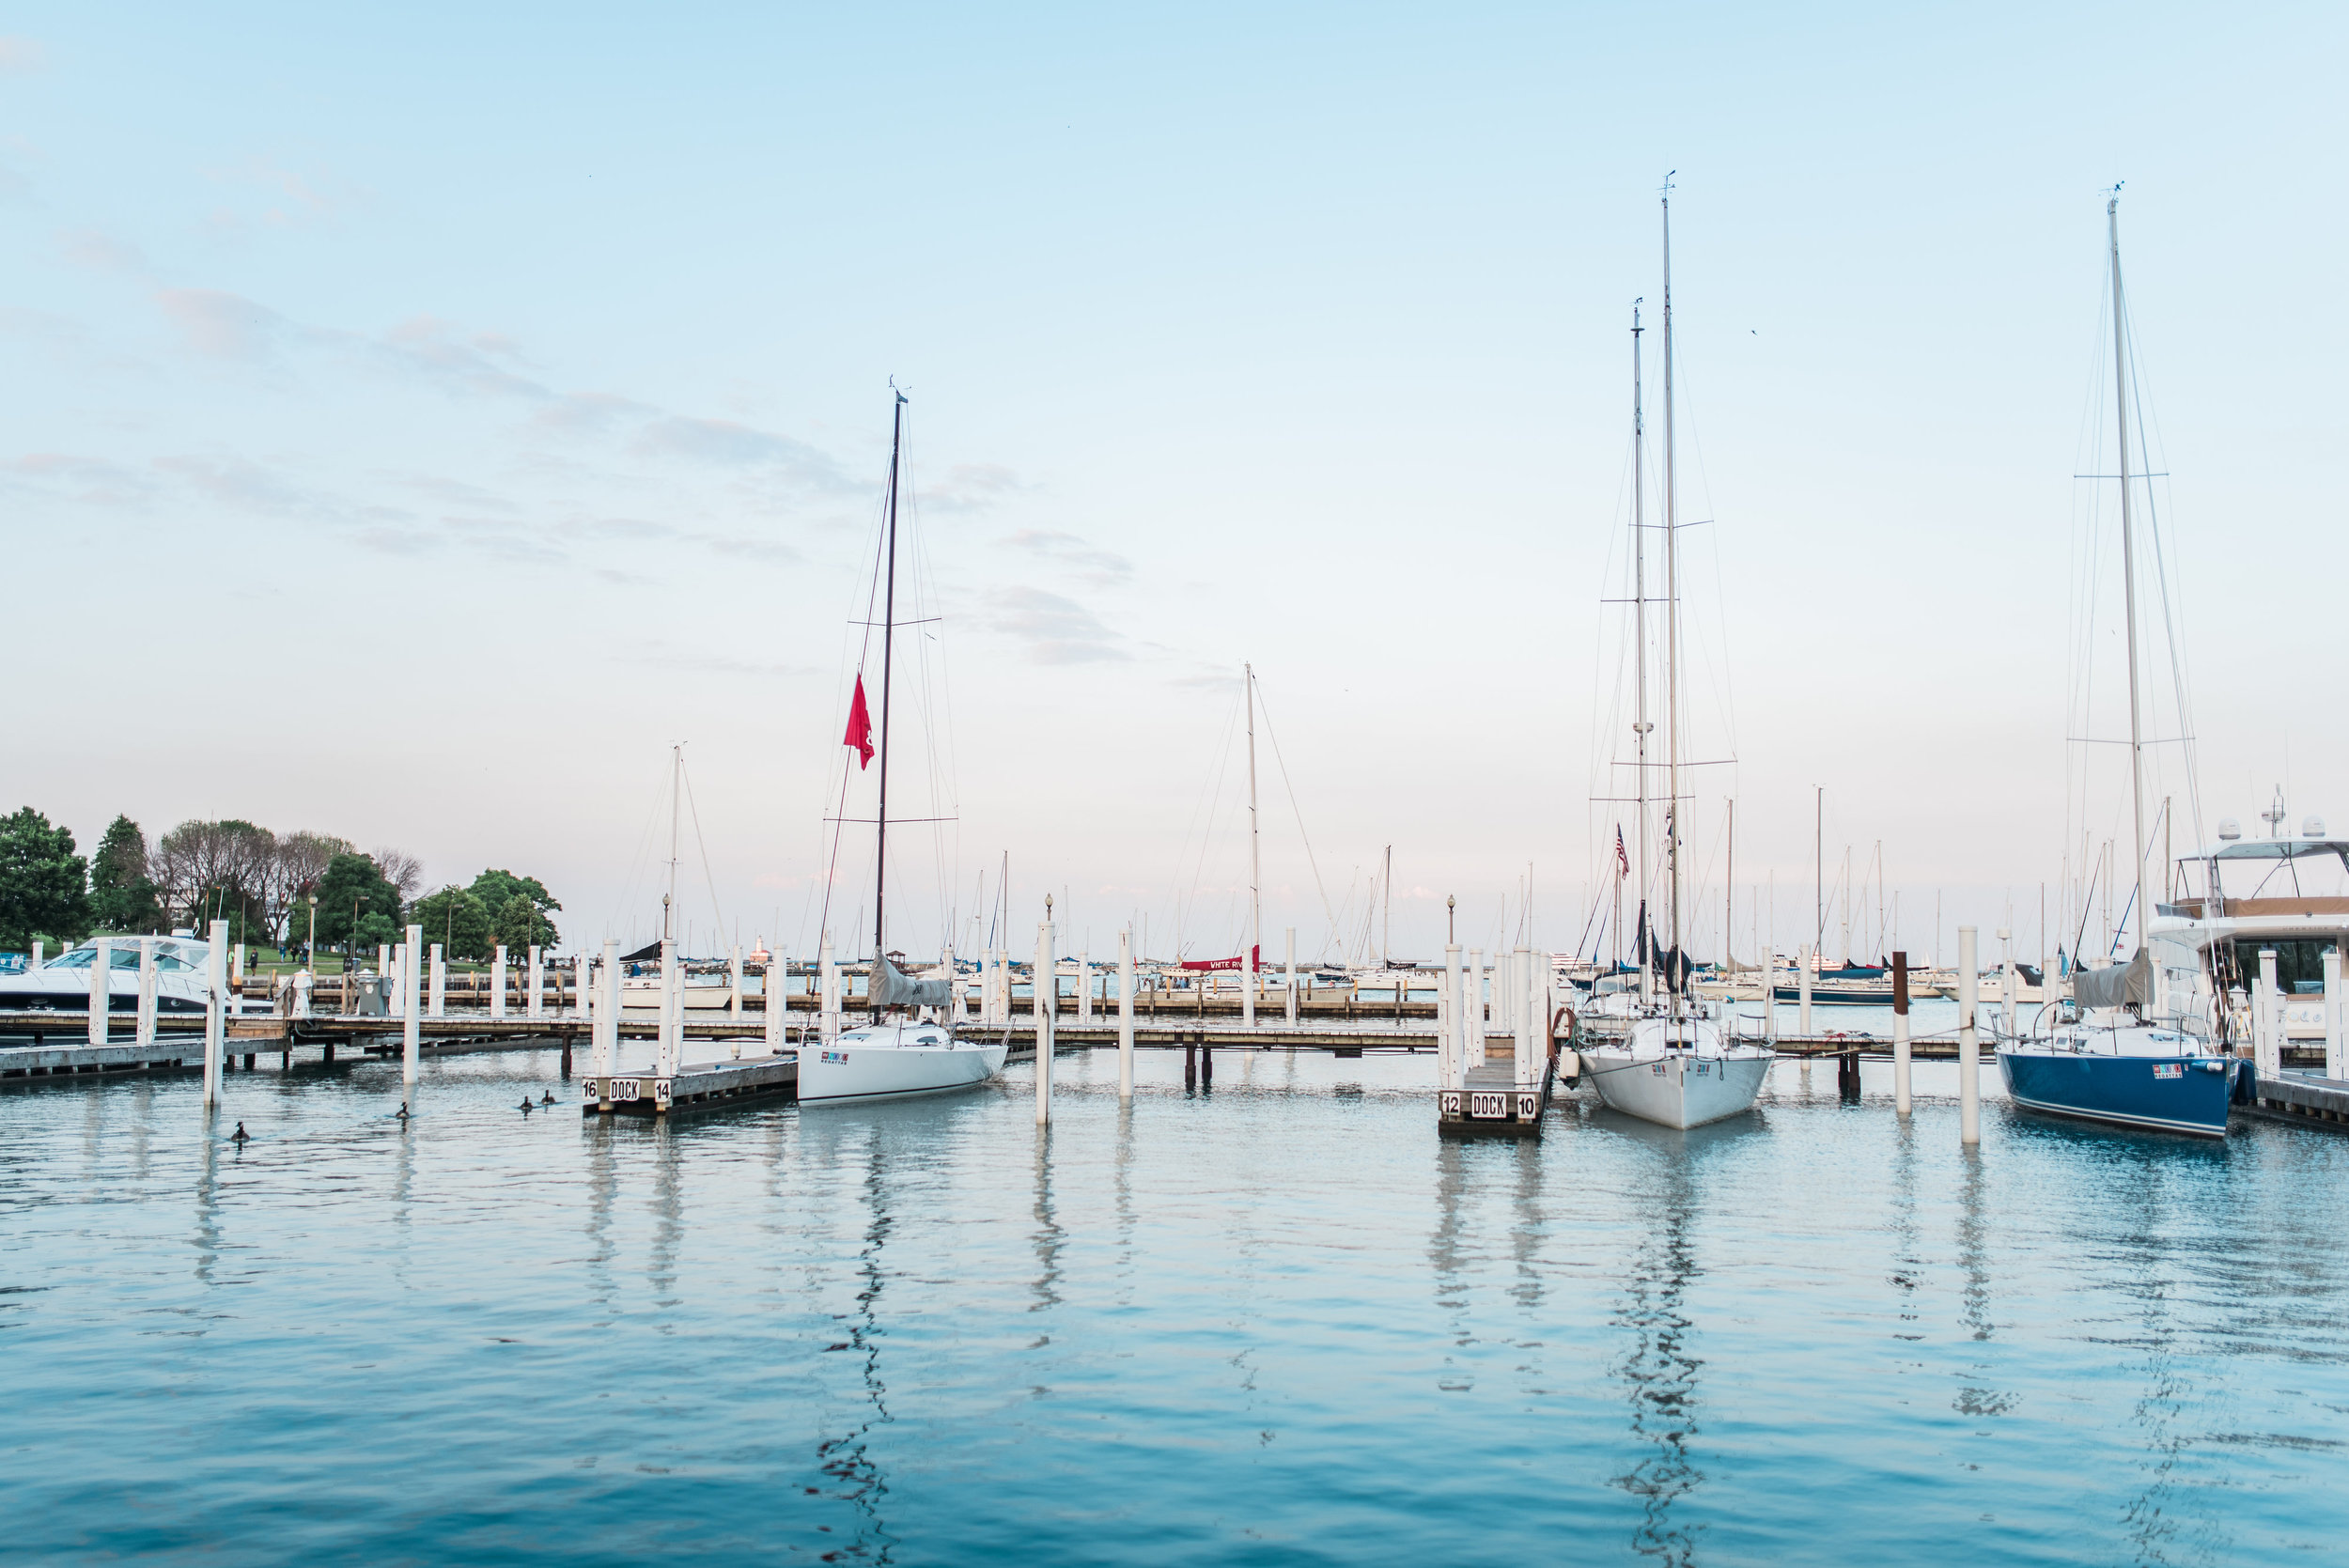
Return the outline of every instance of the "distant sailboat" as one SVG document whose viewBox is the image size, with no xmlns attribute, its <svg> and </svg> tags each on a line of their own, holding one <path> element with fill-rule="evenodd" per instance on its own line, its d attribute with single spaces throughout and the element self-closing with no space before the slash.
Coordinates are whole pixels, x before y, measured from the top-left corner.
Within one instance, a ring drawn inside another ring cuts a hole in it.
<svg viewBox="0 0 2349 1568">
<path fill-rule="evenodd" d="M 1668 180 L 1663 198 L 1664 520 L 1661 527 L 1665 581 L 1662 650 L 1666 754 L 1664 844 L 1668 945 L 1657 939 L 1646 906 L 1651 792 L 1649 748 L 1653 727 L 1647 717 L 1647 613 L 1643 494 L 1635 476 L 1633 637 L 1635 672 L 1634 773 L 1640 845 L 1639 988 L 1601 999 L 1594 1010 L 1620 1023 L 1622 1034 L 1579 1051 L 1584 1072 L 1610 1108 L 1681 1130 L 1739 1114 L 1751 1108 L 1774 1055 L 1766 1045 L 1735 1039 L 1723 1029 L 1719 1010 L 1694 993 L 1683 947 L 1678 812 L 1681 800 L 1680 644 L 1674 454 Z M 1645 440 L 1641 395 L 1639 320 L 1634 307 L 1635 475 Z"/>
<path fill-rule="evenodd" d="M 882 669 L 877 747 L 860 669 L 845 744 L 860 753 L 860 767 L 879 756 L 876 824 L 875 943 L 866 986 L 871 1023 L 801 1048 L 797 1093 L 802 1105 L 894 1098 L 972 1087 L 999 1075 L 1008 1052 L 1007 1041 L 988 1042 L 958 1036 L 951 1030 L 954 979 L 913 979 L 892 962 L 886 941 L 887 843 L 898 507 L 904 394 L 895 395 L 881 560 L 877 565 L 882 594 Z"/>
</svg>

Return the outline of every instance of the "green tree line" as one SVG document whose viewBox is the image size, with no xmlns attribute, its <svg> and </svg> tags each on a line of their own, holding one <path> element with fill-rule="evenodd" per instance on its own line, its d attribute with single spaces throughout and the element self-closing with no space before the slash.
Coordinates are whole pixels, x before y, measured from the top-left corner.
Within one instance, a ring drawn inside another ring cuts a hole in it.
<svg viewBox="0 0 2349 1568">
<path fill-rule="evenodd" d="M 87 857 L 80 853 L 71 831 L 28 805 L 0 819 L 0 949 L 23 950 L 38 939 L 59 951 L 98 932 L 144 935 L 228 920 L 233 940 L 296 947 L 306 941 L 358 954 L 402 939 L 407 923 L 424 926 L 426 942 L 443 941 L 453 960 L 486 960 L 501 942 L 513 951 L 559 945 L 559 903 L 540 880 L 500 868 L 484 869 L 467 887 L 453 884 L 421 894 L 422 867 L 415 857 L 391 847 L 362 854 L 349 840 L 308 831 L 281 834 L 240 819 L 182 822 L 151 846 L 136 822 L 118 815 Z"/>
</svg>

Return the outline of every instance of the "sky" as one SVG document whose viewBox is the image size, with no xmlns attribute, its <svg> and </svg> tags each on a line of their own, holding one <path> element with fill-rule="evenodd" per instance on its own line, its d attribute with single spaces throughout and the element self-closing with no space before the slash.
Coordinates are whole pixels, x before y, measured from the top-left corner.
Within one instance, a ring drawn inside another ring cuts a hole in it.
<svg viewBox="0 0 2349 1568">
<path fill-rule="evenodd" d="M 856 945 L 871 918 L 867 828 L 832 847 L 826 816 L 870 816 L 872 773 L 841 779 L 897 387 L 906 389 L 903 652 L 892 815 L 919 815 L 892 857 L 891 946 L 1034 939 L 1050 894 L 1066 948 L 1107 953 L 1130 921 L 1157 954 L 1237 951 L 1249 884 L 1240 668 L 1258 673 L 1264 945 L 1318 955 L 1381 941 L 1368 882 L 1393 846 L 1392 951 L 1477 942 L 1533 938 L 1566 949 L 1605 922 L 1620 770 L 1632 302 L 1644 300 L 1650 430 L 1660 429 L 1658 188 L 1672 172 L 1677 454 L 1687 575 L 1688 929 L 1707 957 L 1732 893 L 1740 955 L 1809 938 L 1815 861 L 1880 863 L 1905 946 L 1952 956 L 1960 919 L 2036 939 L 2038 899 L 2127 822 L 2111 737 L 2112 593 L 2110 440 L 2105 193 L 2117 182 L 2129 305 L 2199 756 L 2200 831 L 2269 803 L 2349 822 L 2342 726 L 2313 717 L 2344 674 L 2325 590 L 2349 568 L 2334 456 L 2344 412 L 2342 10 L 2323 6 L 1573 7 L 17 6 L 0 25 L 0 536 L 14 654 L 0 806 L 36 805 L 92 845 L 108 821 L 236 816 L 418 853 L 434 886 L 500 865 L 547 880 L 578 939 L 636 938 L 659 922 L 676 743 L 691 781 L 678 902 L 698 938 Z M 2186 792 L 2175 746 L 2155 788 Z"/>
</svg>

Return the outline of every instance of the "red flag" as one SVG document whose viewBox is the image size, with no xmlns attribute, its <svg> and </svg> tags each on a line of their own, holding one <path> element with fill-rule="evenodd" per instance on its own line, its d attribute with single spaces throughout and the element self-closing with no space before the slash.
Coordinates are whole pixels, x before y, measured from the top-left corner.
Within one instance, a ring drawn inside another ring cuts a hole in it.
<svg viewBox="0 0 2349 1568">
<path fill-rule="evenodd" d="M 868 767 L 873 756 L 872 729 L 861 673 L 857 678 L 843 745 L 859 750 L 861 768 Z"/>
</svg>

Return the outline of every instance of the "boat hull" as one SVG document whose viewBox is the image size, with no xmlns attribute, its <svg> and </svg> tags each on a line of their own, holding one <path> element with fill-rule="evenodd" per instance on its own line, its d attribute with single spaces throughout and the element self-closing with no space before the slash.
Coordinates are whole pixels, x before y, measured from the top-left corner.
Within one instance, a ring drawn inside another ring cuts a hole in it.
<svg viewBox="0 0 2349 1568">
<path fill-rule="evenodd" d="M 1659 1125 L 1684 1130 L 1740 1114 L 1751 1107 L 1771 1063 L 1767 1055 L 1703 1056 L 1691 1053 L 1637 1057 L 1628 1049 L 1597 1048 L 1580 1051 L 1583 1072 L 1610 1108 Z"/>
<path fill-rule="evenodd" d="M 2118 1054 L 2003 1048 L 1998 1053 L 2001 1075 L 2013 1102 L 2032 1110 L 2116 1125 L 2210 1137 L 2226 1136 L 2232 1077 L 2224 1060 L 2201 1056 Z"/>
<path fill-rule="evenodd" d="M 951 1047 L 904 1046 L 860 1046 L 847 1041 L 804 1048 L 800 1056 L 798 1095 L 802 1105 L 878 1100 L 952 1092 L 974 1087 L 998 1076 L 1009 1048 L 1003 1044 L 960 1044 Z"/>
</svg>

